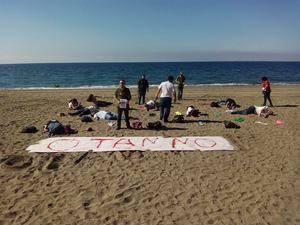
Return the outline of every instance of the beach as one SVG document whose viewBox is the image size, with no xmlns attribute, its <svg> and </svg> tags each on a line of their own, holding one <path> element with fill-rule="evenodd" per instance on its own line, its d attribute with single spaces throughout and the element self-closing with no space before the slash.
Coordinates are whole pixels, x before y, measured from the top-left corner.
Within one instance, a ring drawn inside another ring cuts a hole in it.
<svg viewBox="0 0 300 225">
<path fill-rule="evenodd" d="M 0 122 L 0 175 L 1 179 L 0 192 L 0 224 L 134 224 L 248 224 L 300 224 L 299 209 L 300 196 L 299 187 L 299 137 L 300 85 L 273 85 L 271 94 L 275 116 L 261 118 L 255 115 L 240 116 L 226 113 L 224 108 L 210 108 L 210 102 L 229 97 L 245 108 L 251 105 L 261 105 L 263 101 L 260 85 L 246 85 L 244 86 L 202 86 L 185 88 L 183 100 L 172 106 L 171 119 L 177 110 L 185 114 L 186 107 L 192 105 L 208 116 L 201 116 L 196 119 L 218 121 L 199 126 L 197 122 L 165 124 L 170 130 L 155 131 L 151 130 L 107 130 L 107 120 L 99 120 L 88 124 L 82 123 L 78 117 L 68 116 L 67 101 L 75 97 L 85 106 L 91 105 L 85 101 L 89 94 L 99 95 L 99 100 L 113 102 L 113 105 L 103 108 L 116 112 L 116 103 L 113 97 L 114 89 L 52 89 L 20 90 L 4 89 L 0 90 L 1 117 Z M 65 124 L 69 124 L 79 132 L 70 136 L 159 136 L 170 137 L 193 136 L 223 136 L 235 146 L 235 151 L 189 152 L 135 152 L 131 154 L 116 152 L 90 153 L 78 164 L 73 164 L 83 153 L 66 153 L 58 157 L 53 153 L 28 153 L 25 148 L 48 136 L 42 132 L 44 123 L 51 119 L 56 119 Z M 159 112 L 139 109 L 135 103 L 137 99 L 137 89 L 131 89 L 132 97 L 130 116 L 138 118 L 143 121 L 143 128 L 149 122 L 159 120 Z M 231 120 L 242 116 L 246 121 L 239 123 L 241 129 L 226 129 L 222 121 Z M 19 133 L 23 127 L 30 124 L 34 125 L 40 130 L 33 134 Z M 147 95 L 147 99 L 153 99 L 156 91 L 154 86 Z M 19 160 L 8 161 L 8 157 L 24 157 Z M 55 168 L 48 168 L 56 156 Z M 283 120 L 283 125 L 276 124 L 276 120 Z M 95 131 L 87 132 L 87 127 L 92 127 Z M 64 117 L 57 116 L 62 112 L 66 113 Z M 155 112 L 155 116 L 148 115 Z M 123 120 L 122 127 L 126 126 Z"/>
</svg>

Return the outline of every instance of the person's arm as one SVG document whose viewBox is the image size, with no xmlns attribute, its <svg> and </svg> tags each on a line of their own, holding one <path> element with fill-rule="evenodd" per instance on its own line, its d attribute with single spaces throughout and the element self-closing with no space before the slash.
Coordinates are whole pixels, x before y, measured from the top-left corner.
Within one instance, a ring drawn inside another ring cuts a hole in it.
<svg viewBox="0 0 300 225">
<path fill-rule="evenodd" d="M 266 90 L 270 90 L 270 82 L 268 80 L 266 83 Z"/>
<path fill-rule="evenodd" d="M 173 86 L 173 93 L 174 103 L 176 103 L 176 93 L 174 85 Z"/>
<path fill-rule="evenodd" d="M 127 89 L 128 91 L 128 98 L 127 96 L 128 103 L 131 99 L 131 93 L 129 89 Z"/>
<path fill-rule="evenodd" d="M 149 91 L 149 84 L 147 80 L 146 82 L 146 89 L 148 93 Z"/>
<path fill-rule="evenodd" d="M 156 95 L 154 101 L 157 101 L 159 95 L 161 91 L 161 85 L 159 85 Z"/>
<path fill-rule="evenodd" d="M 173 91 L 174 103 L 176 103 L 176 93 L 177 92 Z"/>
<path fill-rule="evenodd" d="M 120 102 L 119 95 L 118 91 L 119 93 L 118 88 L 115 92 L 115 98 L 118 102 L 119 100 Z"/>
<path fill-rule="evenodd" d="M 264 92 L 265 88 L 264 85 L 265 87 L 265 82 L 263 80 L 262 83 L 262 89 Z"/>
</svg>

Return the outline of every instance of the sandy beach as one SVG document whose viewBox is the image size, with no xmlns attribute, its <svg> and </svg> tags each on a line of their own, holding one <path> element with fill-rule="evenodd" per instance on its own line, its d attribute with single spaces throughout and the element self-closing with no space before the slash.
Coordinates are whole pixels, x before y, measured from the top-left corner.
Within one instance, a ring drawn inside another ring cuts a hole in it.
<svg viewBox="0 0 300 225">
<path fill-rule="evenodd" d="M 110 101 L 115 104 L 104 108 L 116 112 L 116 103 L 112 98 L 114 90 L 109 89 L 87 90 L 83 89 L 65 90 L 0 90 L 1 115 L 0 120 L 0 180 L 0 224 L 103 224 L 120 225 L 151 224 L 156 225 L 176 224 L 180 225 L 235 224 L 270 224 L 275 225 L 300 224 L 299 157 L 300 85 L 291 85 L 287 86 L 273 85 L 271 97 L 275 106 L 273 110 L 276 115 L 265 119 L 254 115 L 243 116 L 246 120 L 239 124 L 241 129 L 226 129 L 221 122 L 242 116 L 225 113 L 225 108 L 210 108 L 210 102 L 231 96 L 243 108 L 253 105 L 261 105 L 263 100 L 259 86 L 219 86 L 187 87 L 184 91 L 184 99 L 172 107 L 171 118 L 178 111 L 185 113 L 187 106 L 193 105 L 208 116 L 200 116 L 199 119 L 219 121 L 221 123 L 210 123 L 200 126 L 196 123 L 167 124 L 168 130 L 158 131 L 146 130 L 111 130 L 107 133 L 107 121 L 103 120 L 93 122 L 88 124 L 82 123 L 78 117 L 68 116 L 67 101 L 74 97 L 86 106 L 91 105 L 85 101 L 90 93 L 100 96 L 100 100 Z M 42 132 L 43 125 L 50 119 L 56 119 L 78 130 L 73 136 L 223 136 L 236 147 L 234 151 L 204 152 L 197 151 L 189 152 L 136 152 L 125 158 L 120 152 L 91 153 L 78 164 L 74 166 L 74 161 L 83 153 L 66 153 L 58 157 L 52 153 L 28 153 L 25 149 L 30 145 L 48 136 Z M 159 112 L 151 111 L 156 116 L 149 116 L 149 112 L 138 108 L 135 102 L 137 98 L 136 89 L 132 89 L 133 99 L 131 106 L 130 116 L 140 118 L 145 126 L 148 122 L 159 120 Z M 30 124 L 34 125 L 40 130 L 33 134 L 20 133 L 21 128 Z M 147 98 L 153 99 L 156 89 L 151 88 Z M 96 131 L 90 132 L 84 131 L 90 126 Z M 284 121 L 283 125 L 275 124 L 278 119 Z M 49 167 L 56 156 L 55 167 Z M 65 117 L 58 117 L 59 112 L 65 112 Z M 268 124 L 254 123 L 258 121 Z"/>
</svg>

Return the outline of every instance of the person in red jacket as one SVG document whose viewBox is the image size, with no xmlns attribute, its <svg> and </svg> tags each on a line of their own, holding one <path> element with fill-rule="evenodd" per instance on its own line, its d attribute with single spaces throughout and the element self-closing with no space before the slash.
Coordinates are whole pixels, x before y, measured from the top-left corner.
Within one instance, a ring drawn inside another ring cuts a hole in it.
<svg viewBox="0 0 300 225">
<path fill-rule="evenodd" d="M 264 98 L 263 106 L 266 106 L 267 99 L 269 102 L 270 106 L 273 106 L 270 96 L 271 91 L 270 84 L 270 83 L 267 77 L 264 76 L 261 78 L 262 82 L 262 91 Z"/>
</svg>

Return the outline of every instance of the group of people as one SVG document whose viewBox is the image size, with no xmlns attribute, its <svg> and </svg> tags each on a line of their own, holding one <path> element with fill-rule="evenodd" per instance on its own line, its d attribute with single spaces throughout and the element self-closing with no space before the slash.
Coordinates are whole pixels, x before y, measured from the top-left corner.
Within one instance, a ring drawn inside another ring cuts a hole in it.
<svg viewBox="0 0 300 225">
<path fill-rule="evenodd" d="M 167 80 L 159 85 L 158 91 L 157 91 L 155 99 L 150 102 L 156 103 L 160 95 L 160 101 L 159 105 L 160 113 L 160 120 L 163 120 L 164 122 L 168 122 L 168 119 L 172 102 L 172 97 L 174 97 L 174 104 L 176 101 L 176 93 L 174 83 L 173 85 L 174 80 L 174 76 L 168 76 Z M 129 118 L 129 103 L 132 97 L 129 89 L 125 85 L 125 80 L 120 80 L 119 86 L 115 92 L 115 97 L 118 102 L 118 112 L 117 129 L 121 129 L 121 122 L 122 114 L 124 113 L 127 128 L 131 129 Z M 146 75 L 142 75 L 140 80 L 138 82 L 138 105 L 145 104 L 146 93 L 149 89 L 149 83 L 145 76 Z M 185 80 L 184 74 L 181 71 L 176 80 L 178 85 L 178 100 L 182 100 L 183 91 Z"/>
<path fill-rule="evenodd" d="M 154 99 L 145 104 L 146 95 L 146 93 L 149 89 L 149 84 L 144 75 L 143 74 L 138 82 L 138 101 L 139 105 L 144 104 L 147 110 L 158 107 L 160 114 L 160 120 L 164 122 L 168 122 L 172 103 L 176 103 L 176 100 L 182 100 L 183 90 L 185 82 L 185 77 L 183 73 L 180 73 L 177 78 L 176 81 L 178 85 L 178 92 L 176 93 L 173 76 L 168 76 L 166 80 L 159 85 Z M 243 110 L 237 110 L 240 106 L 236 104 L 234 100 L 230 98 L 216 102 L 212 102 L 212 107 L 219 107 L 223 104 L 227 106 L 231 114 L 257 114 L 266 117 L 274 113 L 266 106 L 267 101 L 269 101 L 270 106 L 273 106 L 270 96 L 271 90 L 270 83 L 267 77 L 263 76 L 262 79 L 262 91 L 264 98 L 263 107 L 251 106 Z M 129 120 L 129 111 L 130 107 L 129 104 L 132 98 L 130 90 L 125 86 L 125 80 L 120 80 L 119 86 L 115 92 L 115 98 L 118 102 L 118 110 L 117 115 L 112 115 L 117 118 L 117 129 L 121 129 L 121 121 L 124 117 L 128 129 L 132 129 Z M 108 102 L 97 101 L 97 96 L 90 95 L 86 101 L 91 102 L 95 105 L 88 107 L 84 107 L 75 99 L 71 99 L 69 103 L 69 108 L 76 111 L 68 114 L 72 115 L 79 115 L 80 117 L 91 114 L 93 116 L 99 111 L 98 108 Z"/>
<path fill-rule="evenodd" d="M 139 81 L 138 82 L 138 105 L 145 104 L 146 93 L 149 89 L 149 83 L 147 79 L 146 80 L 145 75 L 142 75 Z M 177 93 L 178 100 L 182 100 L 183 95 L 183 91 L 185 82 L 185 76 L 181 71 L 177 77 L 176 82 L 177 83 L 178 95 Z"/>
<path fill-rule="evenodd" d="M 172 96 L 175 104 L 176 100 L 176 93 L 174 83 L 174 76 L 168 76 L 166 81 L 162 82 L 159 86 L 157 91 L 156 96 L 153 102 L 157 102 L 158 98 L 160 98 L 159 104 L 160 114 L 160 120 L 162 120 L 167 123 L 170 112 L 172 101 Z M 115 97 L 119 103 L 118 108 L 118 116 L 117 129 L 120 129 L 121 125 L 121 118 L 124 111 L 125 120 L 127 128 L 131 128 L 129 121 L 129 103 L 131 99 L 131 94 L 129 89 L 125 85 L 125 80 L 121 80 L 119 88 L 115 92 Z M 139 104 L 145 104 L 145 95 L 149 88 L 149 84 L 144 75 L 143 75 L 139 81 L 138 84 Z M 178 100 L 182 100 L 183 90 L 185 79 L 184 74 L 180 73 L 176 80 L 178 84 Z"/>
<path fill-rule="evenodd" d="M 159 101 L 160 119 L 161 121 L 168 122 L 168 120 L 172 103 L 172 98 L 174 103 L 176 103 L 176 100 L 182 100 L 184 84 L 185 84 L 185 75 L 181 72 L 178 76 L 176 80 L 178 87 L 177 97 L 176 92 L 174 84 L 174 76 L 168 76 L 166 80 L 159 85 L 155 97 L 154 101 L 151 99 L 151 103 Z M 266 107 L 267 99 L 271 107 L 273 106 L 270 95 L 271 91 L 270 83 L 267 77 L 263 76 L 262 79 L 262 91 L 264 98 L 263 107 L 251 106 L 249 108 L 242 110 L 238 110 L 239 106 L 231 99 L 228 101 L 226 101 L 226 106 L 230 109 L 232 114 L 257 114 L 266 117 L 274 113 Z M 119 88 L 115 91 L 115 97 L 119 103 L 118 106 L 118 116 L 117 129 L 121 129 L 121 120 L 123 112 L 125 116 L 125 120 L 127 128 L 131 128 L 129 120 L 129 103 L 131 99 L 131 94 L 129 89 L 125 85 L 125 80 L 121 80 Z M 145 104 L 145 99 L 146 93 L 149 89 L 149 84 L 144 75 L 143 74 L 141 78 L 138 82 L 138 86 L 139 104 Z"/>
</svg>

